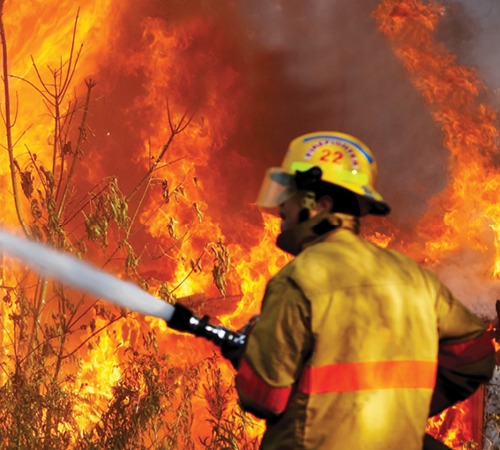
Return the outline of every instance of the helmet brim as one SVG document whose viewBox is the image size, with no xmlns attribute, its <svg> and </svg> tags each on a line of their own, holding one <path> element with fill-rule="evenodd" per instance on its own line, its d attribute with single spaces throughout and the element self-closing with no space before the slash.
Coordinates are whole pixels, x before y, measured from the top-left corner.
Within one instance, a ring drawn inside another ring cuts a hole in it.
<svg viewBox="0 0 500 450">
<path fill-rule="evenodd" d="M 297 192 L 295 181 L 295 173 L 290 173 L 284 170 L 280 167 L 273 167 L 268 169 L 265 176 L 256 201 L 256 206 L 267 208 L 275 208 L 280 205 Z M 357 186 L 344 186 L 341 184 L 331 183 L 355 193 L 364 200 L 367 207 L 365 210 L 368 214 L 384 216 L 390 213 L 391 209 L 384 201 L 377 200 L 371 195 L 371 191 L 363 191 L 363 195 L 353 188 Z"/>
<path fill-rule="evenodd" d="M 391 212 L 391 208 L 384 202 L 369 200 L 367 198 L 368 206 L 369 204 L 369 209 L 368 213 L 374 215 L 383 216 L 387 215 Z"/>
<path fill-rule="evenodd" d="M 268 168 L 256 201 L 257 206 L 268 208 L 273 208 L 278 206 L 284 202 L 296 192 L 294 180 L 294 175 L 286 172 L 281 167 L 274 167 L 269 169 Z"/>
</svg>

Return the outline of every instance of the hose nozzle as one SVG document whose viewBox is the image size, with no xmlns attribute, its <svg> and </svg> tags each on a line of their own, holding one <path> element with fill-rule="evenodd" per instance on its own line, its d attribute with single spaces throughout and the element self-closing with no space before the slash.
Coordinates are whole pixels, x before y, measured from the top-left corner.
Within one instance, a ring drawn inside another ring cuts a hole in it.
<svg viewBox="0 0 500 450">
<path fill-rule="evenodd" d="M 228 346 L 237 348 L 245 346 L 246 335 L 234 332 L 222 326 L 217 326 L 209 323 L 209 316 L 206 315 L 201 318 L 184 306 L 178 303 L 174 305 L 175 310 L 171 318 L 167 323 L 169 327 L 178 331 L 191 333 L 198 337 L 202 337 L 212 342 L 218 346 Z"/>
</svg>

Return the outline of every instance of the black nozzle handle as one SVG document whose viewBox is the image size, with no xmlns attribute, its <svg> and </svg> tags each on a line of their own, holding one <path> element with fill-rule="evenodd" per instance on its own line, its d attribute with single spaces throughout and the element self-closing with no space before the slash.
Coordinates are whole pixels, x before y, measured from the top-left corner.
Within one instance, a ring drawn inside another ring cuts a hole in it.
<svg viewBox="0 0 500 450">
<path fill-rule="evenodd" d="M 178 303 L 174 305 L 175 310 L 171 318 L 167 323 L 169 327 L 178 331 L 190 333 L 196 336 L 202 337 L 212 342 L 221 347 L 226 346 L 242 347 L 245 345 L 246 335 L 238 333 L 221 326 L 217 326 L 209 323 L 209 317 L 205 315 L 202 319 L 184 306 Z"/>
</svg>

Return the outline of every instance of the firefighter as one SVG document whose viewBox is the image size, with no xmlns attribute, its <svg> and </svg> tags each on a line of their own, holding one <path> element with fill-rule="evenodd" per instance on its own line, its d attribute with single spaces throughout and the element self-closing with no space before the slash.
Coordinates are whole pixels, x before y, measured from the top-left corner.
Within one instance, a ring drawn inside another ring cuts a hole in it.
<svg viewBox="0 0 500 450">
<path fill-rule="evenodd" d="M 483 323 L 455 298 L 436 276 L 402 254 L 376 246 L 359 236 L 359 218 L 365 214 L 386 215 L 391 211 L 377 190 L 377 164 L 367 145 L 352 136 L 337 132 L 320 132 L 303 135 L 292 141 L 281 167 L 268 170 L 256 204 L 265 207 L 279 207 L 282 220 L 277 246 L 295 256 L 267 285 L 259 318 L 249 335 L 243 358 L 232 359 L 237 367 L 236 385 L 242 407 L 267 423 L 260 449 L 422 450 L 427 418 L 468 397 L 493 375 L 494 350 Z"/>
</svg>

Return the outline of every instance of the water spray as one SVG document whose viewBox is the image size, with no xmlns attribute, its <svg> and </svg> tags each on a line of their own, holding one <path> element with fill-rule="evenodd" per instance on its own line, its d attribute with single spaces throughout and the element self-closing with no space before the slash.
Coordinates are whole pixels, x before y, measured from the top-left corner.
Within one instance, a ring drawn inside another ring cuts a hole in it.
<svg viewBox="0 0 500 450">
<path fill-rule="evenodd" d="M 170 328 L 205 338 L 222 347 L 237 349 L 244 347 L 246 335 L 234 332 L 224 327 L 210 324 L 208 315 L 201 318 L 179 303 L 172 305 L 140 289 L 136 284 L 122 280 L 97 268 L 88 263 L 83 261 L 72 255 L 58 251 L 43 244 L 19 238 L 4 230 L 0 229 L 0 252 L 19 259 L 32 268 L 67 285 L 90 293 L 108 300 L 116 305 L 142 314 L 159 318 L 165 320 Z"/>
</svg>

